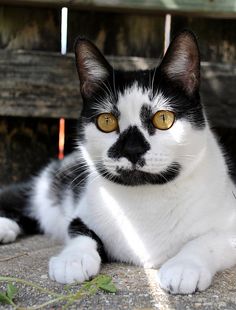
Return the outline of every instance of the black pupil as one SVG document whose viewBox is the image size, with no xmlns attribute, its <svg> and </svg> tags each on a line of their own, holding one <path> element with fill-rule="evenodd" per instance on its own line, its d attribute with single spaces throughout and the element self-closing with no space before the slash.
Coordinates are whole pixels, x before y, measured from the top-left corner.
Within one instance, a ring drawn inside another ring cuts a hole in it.
<svg viewBox="0 0 236 310">
<path fill-rule="evenodd" d="M 105 119 L 107 126 L 109 123 L 109 117 L 107 116 L 106 115 Z"/>
</svg>

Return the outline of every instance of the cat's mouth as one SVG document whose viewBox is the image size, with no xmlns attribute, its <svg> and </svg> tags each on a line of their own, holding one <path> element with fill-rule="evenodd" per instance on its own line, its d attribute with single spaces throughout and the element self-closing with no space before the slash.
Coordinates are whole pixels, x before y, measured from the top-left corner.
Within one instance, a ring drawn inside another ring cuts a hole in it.
<svg viewBox="0 0 236 310">
<path fill-rule="evenodd" d="M 180 173 L 181 169 L 181 165 L 176 162 L 171 163 L 166 169 L 159 173 L 152 173 L 139 170 L 134 164 L 132 168 L 126 169 L 128 168 L 116 168 L 116 175 L 108 170 L 105 166 L 101 165 L 97 167 L 101 175 L 112 182 L 117 183 L 123 185 L 133 186 L 149 184 L 165 184 L 174 180 Z"/>
</svg>

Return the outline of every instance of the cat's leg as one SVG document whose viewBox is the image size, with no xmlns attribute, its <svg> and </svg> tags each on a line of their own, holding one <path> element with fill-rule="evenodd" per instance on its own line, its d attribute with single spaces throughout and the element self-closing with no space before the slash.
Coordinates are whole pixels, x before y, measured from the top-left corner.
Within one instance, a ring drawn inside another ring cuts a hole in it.
<svg viewBox="0 0 236 310">
<path fill-rule="evenodd" d="M 98 236 L 91 230 L 78 218 L 76 218 L 70 223 L 68 231 L 69 233 L 69 240 L 66 246 L 61 253 L 57 256 L 50 259 L 49 266 L 49 274 L 51 279 L 56 281 L 60 283 L 65 283 L 82 282 L 91 278 L 99 273 L 100 267 L 102 261 L 106 261 L 106 255 L 104 251 L 102 243 Z"/>
<path fill-rule="evenodd" d="M 161 287 L 171 293 L 176 294 L 189 294 L 197 291 L 202 291 L 209 287 L 216 272 L 232 266 L 236 263 L 236 235 L 232 235 L 228 234 L 211 232 L 187 243 L 177 255 L 167 261 L 160 269 L 158 275 L 159 282 Z"/>
<path fill-rule="evenodd" d="M 21 233 L 33 234 L 39 231 L 38 222 L 30 216 L 29 207 L 29 200 L 31 189 L 31 183 L 24 183 L 13 186 L 9 186 L 4 189 L 0 191 L 0 243 L 7 243 L 14 242 L 18 235 Z"/>
</svg>

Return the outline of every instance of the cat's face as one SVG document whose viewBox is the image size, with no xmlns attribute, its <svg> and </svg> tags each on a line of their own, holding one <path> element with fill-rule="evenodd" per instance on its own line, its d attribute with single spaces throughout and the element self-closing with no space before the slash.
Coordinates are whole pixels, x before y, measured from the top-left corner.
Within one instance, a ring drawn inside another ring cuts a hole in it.
<svg viewBox="0 0 236 310">
<path fill-rule="evenodd" d="M 87 40 L 79 39 L 76 45 L 76 52 L 77 66 L 81 84 L 81 92 L 84 102 L 80 123 L 80 139 L 79 143 L 86 159 L 91 164 L 106 178 L 116 183 L 128 185 L 155 184 L 163 184 L 171 181 L 190 169 L 204 150 L 205 140 L 205 120 L 199 97 L 199 53 L 195 38 L 190 32 L 185 31 L 175 38 L 168 50 L 159 67 L 152 70 L 133 72 L 114 71 L 94 45 Z"/>
</svg>

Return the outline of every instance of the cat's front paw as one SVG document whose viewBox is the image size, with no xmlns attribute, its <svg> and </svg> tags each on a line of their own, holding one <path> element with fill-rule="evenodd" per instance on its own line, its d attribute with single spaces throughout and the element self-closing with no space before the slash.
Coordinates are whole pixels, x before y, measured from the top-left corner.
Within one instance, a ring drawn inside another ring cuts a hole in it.
<svg viewBox="0 0 236 310">
<path fill-rule="evenodd" d="M 62 253 L 56 257 L 52 257 L 49 262 L 49 275 L 52 280 L 65 284 L 69 284 L 75 282 L 83 282 L 98 274 L 100 269 L 101 263 L 101 259 L 97 251 L 93 250 L 88 253 L 80 253 L 76 254 L 66 253 Z"/>
<path fill-rule="evenodd" d="M 0 243 L 9 243 L 15 241 L 16 237 L 20 234 L 20 228 L 18 224 L 14 221 L 10 219 L 2 217 L 0 217 Z"/>
<path fill-rule="evenodd" d="M 212 276 L 210 272 L 206 267 L 199 264 L 190 260 L 185 259 L 179 260 L 171 259 L 162 266 L 159 271 L 158 278 L 160 286 L 165 290 L 173 294 L 189 294 L 193 293 L 197 291 L 202 291 L 206 289 L 210 286 L 212 280 Z"/>
</svg>

